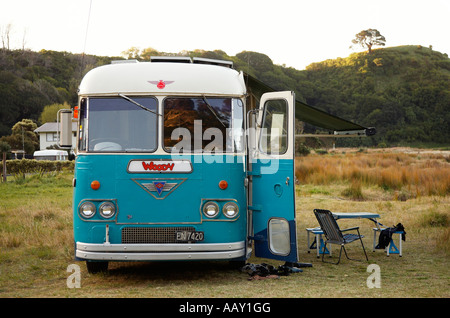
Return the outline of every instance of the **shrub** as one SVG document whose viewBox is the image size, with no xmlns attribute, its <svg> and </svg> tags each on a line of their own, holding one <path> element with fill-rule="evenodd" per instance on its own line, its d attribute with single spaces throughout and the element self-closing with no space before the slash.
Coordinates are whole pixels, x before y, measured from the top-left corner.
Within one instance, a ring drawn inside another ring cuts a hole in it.
<svg viewBox="0 0 450 318">
<path fill-rule="evenodd" d="M 358 181 L 353 181 L 351 185 L 346 189 L 342 192 L 342 195 L 346 197 L 350 198 L 353 200 L 361 201 L 364 200 L 364 196 L 362 192 L 362 190 L 361 183 Z"/>
<path fill-rule="evenodd" d="M 423 218 L 422 223 L 424 226 L 437 227 L 447 227 L 449 224 L 449 218 L 448 214 L 432 210 L 428 213 L 423 215 Z"/>
<path fill-rule="evenodd" d="M 296 146 L 296 155 L 301 156 L 305 156 L 309 154 L 310 154 L 310 148 L 303 143 L 297 143 Z"/>
<path fill-rule="evenodd" d="M 41 177 L 44 173 L 53 172 L 57 172 L 65 170 L 73 171 L 74 167 L 74 161 L 56 161 L 46 160 L 24 159 L 7 160 L 6 163 L 7 169 L 7 173 L 12 174 L 17 179 L 24 178 L 26 174 L 37 174 Z M 0 171 L 2 168 L 2 163 L 0 163 Z"/>
</svg>

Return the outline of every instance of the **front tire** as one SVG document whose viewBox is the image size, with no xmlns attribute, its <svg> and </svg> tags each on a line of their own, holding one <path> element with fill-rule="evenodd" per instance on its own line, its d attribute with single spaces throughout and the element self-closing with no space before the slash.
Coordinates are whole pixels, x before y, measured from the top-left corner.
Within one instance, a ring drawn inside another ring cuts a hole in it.
<svg viewBox="0 0 450 318">
<path fill-rule="evenodd" d="M 93 261 L 86 261 L 86 265 L 87 267 L 88 273 L 95 274 L 101 272 L 106 272 L 108 268 L 108 262 L 101 261 L 97 262 Z"/>
<path fill-rule="evenodd" d="M 236 269 L 240 270 L 246 263 L 246 261 L 229 261 L 229 267 L 232 269 Z"/>
</svg>

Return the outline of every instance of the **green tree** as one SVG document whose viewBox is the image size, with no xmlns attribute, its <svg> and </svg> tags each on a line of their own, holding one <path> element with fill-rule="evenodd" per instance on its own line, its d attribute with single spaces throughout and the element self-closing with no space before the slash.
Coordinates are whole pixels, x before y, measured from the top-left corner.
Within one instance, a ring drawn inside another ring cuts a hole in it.
<svg viewBox="0 0 450 318">
<path fill-rule="evenodd" d="M 29 119 L 24 119 L 21 121 L 16 123 L 12 128 L 12 134 L 9 136 L 5 136 L 1 139 L 6 142 L 10 145 L 12 149 L 24 149 L 26 154 L 31 154 L 37 149 L 39 149 L 39 142 L 37 134 L 33 131 L 38 128 L 36 123 Z"/>
<path fill-rule="evenodd" d="M 59 110 L 64 109 L 69 109 L 72 107 L 66 102 L 63 103 L 65 104 L 53 104 L 45 106 L 39 118 L 40 123 L 45 124 L 43 123 L 50 122 L 56 122 L 57 120 L 57 114 Z"/>
<path fill-rule="evenodd" d="M 127 59 L 141 59 L 141 51 L 139 48 L 135 47 L 132 47 L 127 50 L 122 52 L 121 55 L 123 57 Z"/>
<path fill-rule="evenodd" d="M 273 72 L 274 66 L 272 60 L 266 55 L 261 53 L 248 51 L 244 51 L 242 52 L 237 54 L 236 57 L 245 62 L 249 67 L 253 68 L 256 72 L 260 74 L 266 72 Z"/>
<path fill-rule="evenodd" d="M 160 53 L 156 50 L 150 47 L 147 48 L 142 50 L 140 54 L 140 58 L 141 58 L 145 61 L 150 61 L 151 57 L 154 56 L 158 56 L 159 54 Z"/>
<path fill-rule="evenodd" d="M 362 31 L 355 35 L 355 39 L 351 40 L 354 45 L 359 45 L 362 47 L 367 47 L 368 49 L 368 54 L 371 54 L 372 50 L 372 46 L 376 45 L 379 46 L 385 46 L 386 38 L 382 35 L 381 35 L 379 31 L 375 29 L 368 29 Z"/>
</svg>

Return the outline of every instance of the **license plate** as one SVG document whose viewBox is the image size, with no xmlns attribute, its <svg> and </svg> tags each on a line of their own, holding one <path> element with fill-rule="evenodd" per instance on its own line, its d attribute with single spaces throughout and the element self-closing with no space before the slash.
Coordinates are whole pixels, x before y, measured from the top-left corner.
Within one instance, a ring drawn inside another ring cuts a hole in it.
<svg viewBox="0 0 450 318">
<path fill-rule="evenodd" d="M 176 240 L 179 241 L 185 241 L 183 242 L 190 241 L 196 241 L 194 242 L 203 241 L 204 239 L 204 232 L 196 231 L 179 231 L 177 232 L 176 233 Z"/>
</svg>

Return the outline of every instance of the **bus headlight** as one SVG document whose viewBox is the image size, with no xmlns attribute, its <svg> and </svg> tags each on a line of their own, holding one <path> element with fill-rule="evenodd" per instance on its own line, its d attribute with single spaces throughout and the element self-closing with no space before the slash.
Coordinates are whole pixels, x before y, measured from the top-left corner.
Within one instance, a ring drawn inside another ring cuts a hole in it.
<svg viewBox="0 0 450 318">
<path fill-rule="evenodd" d="M 102 217 L 107 218 L 112 218 L 115 214 L 116 210 L 114 204 L 110 202 L 103 202 L 99 208 L 99 212 Z"/>
<path fill-rule="evenodd" d="M 80 215 L 85 218 L 91 218 L 95 215 L 96 211 L 96 208 L 94 204 L 90 202 L 85 202 L 80 206 L 79 211 Z"/>
<path fill-rule="evenodd" d="M 234 202 L 227 202 L 223 207 L 223 214 L 228 218 L 232 218 L 236 217 L 239 211 L 238 205 Z"/>
<path fill-rule="evenodd" d="M 203 209 L 203 213 L 209 218 L 213 218 L 217 215 L 219 211 L 219 207 L 217 203 L 213 202 L 208 202 L 204 205 Z"/>
</svg>

